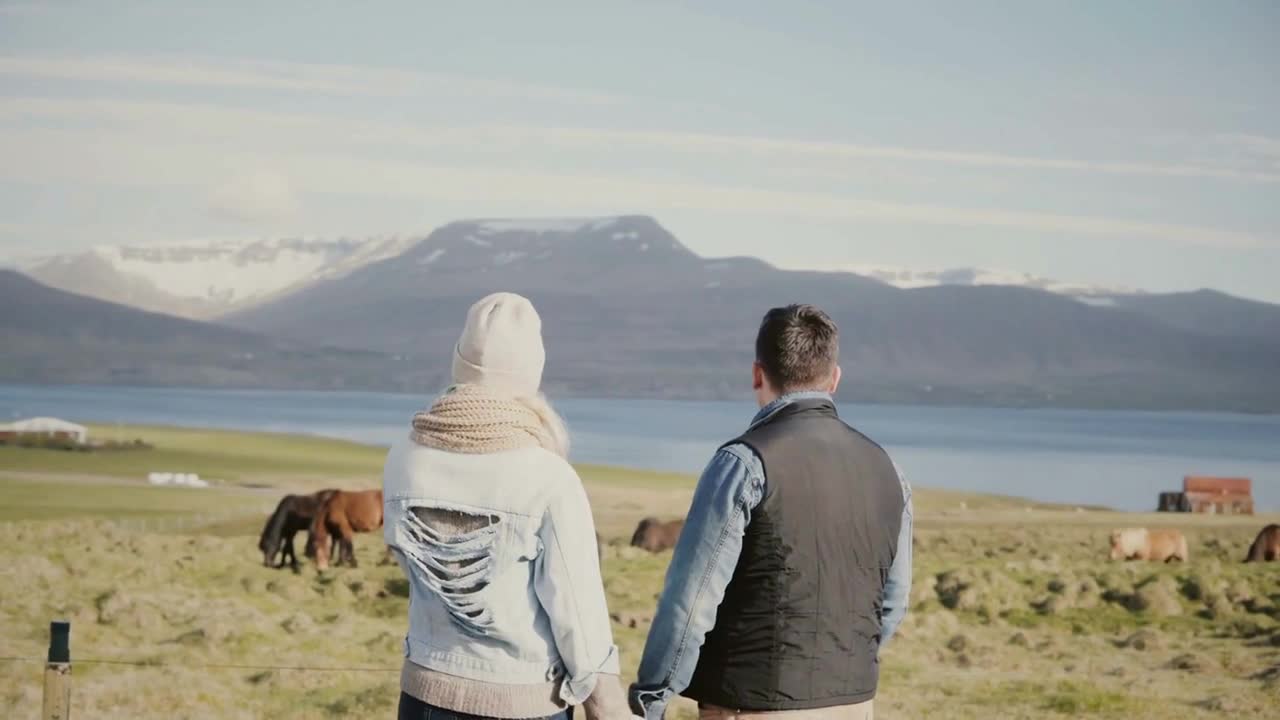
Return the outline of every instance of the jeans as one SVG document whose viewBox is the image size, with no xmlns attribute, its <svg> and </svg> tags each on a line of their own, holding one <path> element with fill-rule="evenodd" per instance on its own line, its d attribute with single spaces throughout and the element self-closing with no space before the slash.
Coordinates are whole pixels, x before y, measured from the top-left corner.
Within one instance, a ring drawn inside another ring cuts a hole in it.
<svg viewBox="0 0 1280 720">
<path fill-rule="evenodd" d="M 486 720 L 481 716 L 471 715 L 440 708 L 428 704 L 414 697 L 402 692 L 400 696 L 398 714 L 398 720 Z M 531 720 L 572 720 L 573 715 L 572 706 L 562 712 L 546 718 L 530 719 Z"/>
<path fill-rule="evenodd" d="M 806 710 L 765 712 L 735 711 L 709 705 L 699 705 L 699 720 L 873 720 L 873 701 L 869 700 L 862 703 Z"/>
</svg>

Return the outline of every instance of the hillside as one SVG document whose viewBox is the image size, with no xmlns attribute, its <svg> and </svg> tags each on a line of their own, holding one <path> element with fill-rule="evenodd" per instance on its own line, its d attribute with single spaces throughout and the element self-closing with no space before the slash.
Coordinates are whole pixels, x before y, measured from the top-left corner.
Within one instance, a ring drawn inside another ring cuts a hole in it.
<svg viewBox="0 0 1280 720">
<path fill-rule="evenodd" d="M 846 397 L 862 401 L 1253 410 L 1280 409 L 1280 349 L 1253 337 L 1212 337 L 1122 308 L 1093 306 L 1038 290 L 993 286 L 944 286 L 905 290 L 854 274 L 779 270 L 754 258 L 701 259 L 650 217 L 628 217 L 549 221 L 466 221 L 446 225 L 401 255 L 225 318 L 231 324 L 258 332 L 404 355 L 444 383 L 448 354 L 469 304 L 486 292 L 501 289 L 527 293 L 543 312 L 549 349 L 548 384 L 553 391 L 577 394 L 704 398 L 740 397 L 751 356 L 751 338 L 765 308 L 805 300 L 827 308 L 841 325 Z"/>
<path fill-rule="evenodd" d="M 758 319 L 767 307 L 798 301 L 817 303 L 842 325 L 843 398 L 862 402 L 1215 410 L 1269 412 L 1280 410 L 1280 307 L 1207 292 L 1173 295 L 1109 295 L 1080 299 L 1031 288 L 951 284 L 905 289 L 853 273 L 781 270 L 754 258 L 701 258 L 649 216 L 584 219 L 480 220 L 453 222 L 381 259 L 369 248 L 350 264 L 331 267 L 217 319 L 221 325 L 180 320 L 48 288 L 12 272 L 0 276 L 0 327 L 5 339 L 0 378 L 6 381 L 431 391 L 447 383 L 448 359 L 468 306 L 487 291 L 510 290 L 530 295 L 544 316 L 549 357 L 546 389 L 560 395 L 714 399 L 743 397 Z"/>
<path fill-rule="evenodd" d="M 103 300 L 167 314 L 206 319 L 305 287 L 319 280 L 341 276 L 371 262 L 398 254 L 415 241 L 409 238 L 383 237 L 366 239 L 310 239 L 292 238 L 244 242 L 183 243 L 164 246 L 99 246 L 84 252 L 59 255 L 25 264 L 25 272 L 46 285 Z"/>
<path fill-rule="evenodd" d="M 1214 290 L 1200 290 L 1186 293 L 1117 295 L 1108 296 L 1114 306 L 1141 314 L 1173 327 L 1207 335 L 1263 338 L 1280 346 L 1280 307 L 1266 303 L 1238 298 Z"/>
<path fill-rule="evenodd" d="M 324 388 L 368 387 L 396 370 L 394 360 L 375 353 L 317 348 L 292 341 L 274 340 L 251 332 L 134 309 L 47 287 L 17 272 L 0 270 L 0 381 L 7 382 L 221 386 L 241 387 Z"/>
</svg>

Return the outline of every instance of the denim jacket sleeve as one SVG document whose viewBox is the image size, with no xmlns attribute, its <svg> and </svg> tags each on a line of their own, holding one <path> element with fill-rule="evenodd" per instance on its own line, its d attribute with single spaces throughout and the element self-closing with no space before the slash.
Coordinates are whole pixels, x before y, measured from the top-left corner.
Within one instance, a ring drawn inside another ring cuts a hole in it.
<svg viewBox="0 0 1280 720">
<path fill-rule="evenodd" d="M 586 493 L 579 480 L 550 500 L 539 531 L 542 548 L 535 566 L 535 592 L 549 619 L 557 649 L 565 666 L 566 677 L 561 687 L 561 699 L 572 705 L 581 704 L 594 690 L 598 674 L 620 675 L 618 651 L 614 644 L 601 573 L 591 511 Z"/>
<path fill-rule="evenodd" d="M 649 720 L 660 720 L 670 699 L 689 685 L 706 635 L 714 627 L 718 609 L 737 564 L 750 515 L 764 494 L 764 474 L 758 457 L 744 445 L 732 445 L 718 451 L 702 474 L 666 576 L 665 585 L 640 664 L 637 681 L 630 691 L 632 711 Z"/>
<path fill-rule="evenodd" d="M 912 580 L 912 556 L 913 512 L 912 491 L 900 468 L 897 470 L 904 498 L 904 505 L 896 554 L 890 569 L 883 592 L 883 612 L 881 622 L 881 650 L 885 647 L 905 616 L 909 599 Z"/>
</svg>

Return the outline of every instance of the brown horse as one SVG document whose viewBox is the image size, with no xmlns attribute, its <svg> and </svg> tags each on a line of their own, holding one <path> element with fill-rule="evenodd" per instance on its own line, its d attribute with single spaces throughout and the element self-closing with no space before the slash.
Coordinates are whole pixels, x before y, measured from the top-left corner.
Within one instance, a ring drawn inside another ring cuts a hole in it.
<svg viewBox="0 0 1280 720">
<path fill-rule="evenodd" d="M 630 543 L 632 547 L 638 547 L 653 553 L 657 553 L 675 547 L 684 525 L 684 520 L 675 520 L 664 523 L 656 518 L 649 517 L 644 519 L 639 523 Z"/>
<path fill-rule="evenodd" d="M 1280 525 L 1274 524 L 1269 524 L 1261 530 L 1251 547 L 1244 562 L 1265 562 L 1280 560 Z"/>
<path fill-rule="evenodd" d="M 309 529 L 316 514 L 323 503 L 335 490 L 330 489 L 307 495 L 286 495 L 279 503 L 277 507 L 264 526 L 260 539 L 259 548 L 263 553 L 263 561 L 265 566 L 283 567 L 287 561 L 295 572 L 299 570 L 294 545 L 294 536 L 299 532 Z M 309 537 L 306 546 L 308 555 L 314 555 L 311 541 Z M 279 555 L 279 563 L 274 562 Z"/>
<path fill-rule="evenodd" d="M 339 547 L 339 556 L 336 564 L 341 565 L 344 561 L 352 567 L 356 567 L 353 538 L 356 532 L 370 532 L 383 527 L 383 495 L 381 490 L 351 491 L 337 490 L 323 503 L 312 523 L 311 536 L 314 547 L 317 569 L 322 570 L 328 569 L 330 553 L 329 542 L 330 535 L 336 536 Z"/>
</svg>

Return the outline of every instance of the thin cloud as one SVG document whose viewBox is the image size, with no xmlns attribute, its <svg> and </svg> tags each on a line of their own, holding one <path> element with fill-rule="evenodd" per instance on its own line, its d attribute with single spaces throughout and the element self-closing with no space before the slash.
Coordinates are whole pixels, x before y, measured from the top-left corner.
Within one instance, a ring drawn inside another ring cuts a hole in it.
<svg viewBox="0 0 1280 720">
<path fill-rule="evenodd" d="M 246 223 L 263 223 L 290 217 L 298 211 L 300 203 L 292 183 L 282 174 L 271 170 L 259 169 L 235 177 L 215 187 L 209 197 L 209 209 L 218 216 Z"/>
<path fill-rule="evenodd" d="M 1165 163 L 1111 162 L 893 146 L 689 132 L 579 127 L 548 127 L 503 125 L 433 126 L 243 109 L 222 105 L 101 99 L 9 98 L 0 108 L 0 116 L 23 114 L 83 118 L 95 115 L 152 123 L 160 114 L 189 127 L 211 128 L 218 122 L 223 133 L 227 124 L 251 121 L 261 125 L 329 126 L 333 137 L 434 148 L 451 143 L 482 147 L 498 142 L 513 144 L 551 144 L 580 149 L 659 149 L 691 154 L 781 157 L 792 163 L 882 160 L 981 168 L 1270 183 L 1280 182 L 1280 170 L 1250 163 Z M 338 80 L 341 73 L 309 78 L 290 74 L 244 73 L 222 69 L 192 71 L 179 67 L 150 67 L 143 71 L 157 77 L 201 78 L 208 83 L 256 82 L 258 87 L 316 88 L 336 92 L 349 87 L 352 92 L 385 93 L 406 85 L 386 77 L 383 83 Z M 1280 144 L 1266 137 L 1223 134 L 1236 146 L 1245 145 L 1261 155 L 1275 153 Z M 12 64 L 0 57 L 0 74 L 23 67 L 21 59 Z"/>
<path fill-rule="evenodd" d="M 311 150 L 277 151 L 270 157 L 272 164 L 293 179 L 299 192 L 365 197 L 434 198 L 463 208 L 482 202 L 499 215 L 505 206 L 533 204 L 550 208 L 563 208 L 568 197 L 582 211 L 634 207 L 656 211 L 680 209 L 738 214 L 862 221 L 921 226 L 1002 228 L 1063 235 L 1112 238 L 1118 241 L 1149 240 L 1208 247 L 1252 247 L 1275 244 L 1277 239 L 1234 230 L 1100 216 L 887 201 L 856 194 L 835 194 L 745 187 L 713 182 L 696 182 L 614 175 L 449 166 Z M 210 181 L 262 161 L 266 148 L 238 147 L 232 150 L 180 141 L 164 141 L 147 132 L 32 129 L 0 133 L 0 153 L 14 160 L 0 167 L 0 179 L 53 182 L 98 182 L 139 187 L 174 186 L 209 187 Z"/>
<path fill-rule="evenodd" d="M 113 82 L 185 87 L 239 88 L 296 92 L 316 92 L 335 95 L 388 97 L 426 95 L 444 90 L 460 94 L 590 104 L 612 104 L 627 100 L 623 96 L 591 91 L 449 74 L 412 71 L 393 68 L 265 61 L 248 61 L 162 56 L 141 57 L 131 56 L 0 56 L 0 74 L 19 77 L 109 83 Z"/>
</svg>

